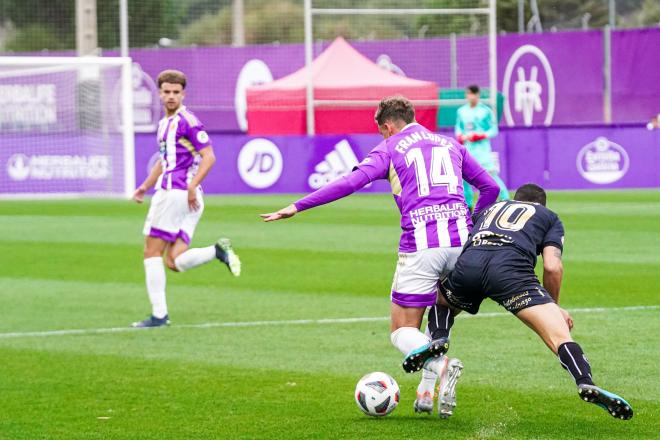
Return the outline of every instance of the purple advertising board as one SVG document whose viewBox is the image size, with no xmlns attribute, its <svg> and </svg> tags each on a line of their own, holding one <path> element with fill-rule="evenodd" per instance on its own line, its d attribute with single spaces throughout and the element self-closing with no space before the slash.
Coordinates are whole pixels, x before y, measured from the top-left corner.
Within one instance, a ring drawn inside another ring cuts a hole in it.
<svg viewBox="0 0 660 440">
<path fill-rule="evenodd" d="M 640 125 L 600 126 L 578 127 L 525 127 L 503 128 L 493 142 L 493 150 L 497 153 L 501 176 L 511 189 L 527 182 L 535 182 L 549 189 L 591 189 L 660 188 L 660 130 L 649 130 Z M 380 135 L 251 137 L 244 135 L 230 135 L 211 132 L 218 162 L 204 184 L 205 192 L 212 194 L 298 193 L 310 192 L 347 173 L 381 141 Z M 65 133 L 23 134 L 0 134 L 0 161 L 4 166 L 0 178 L 0 193 L 6 195 L 49 193 L 123 193 L 123 151 L 109 145 L 122 145 L 119 135 L 112 135 L 105 146 L 99 145 L 97 137 L 80 134 Z M 159 157 L 155 135 L 143 133 L 136 136 L 135 172 L 139 184 Z M 375 183 L 365 190 L 372 192 L 389 192 L 389 184 L 384 181 Z"/>
<path fill-rule="evenodd" d="M 1 194 L 82 193 L 124 194 L 124 174 L 125 170 L 121 114 L 116 105 L 121 96 L 119 68 L 95 70 L 82 81 L 77 68 L 56 66 L 55 70 L 50 67 L 37 69 L 32 75 L 26 75 L 23 68 L 20 75 L 3 75 L 0 79 L 0 93 L 4 98 L 3 107 L 0 111 L 0 162 L 5 166 L 0 187 Z"/>
<path fill-rule="evenodd" d="M 122 145 L 122 136 L 118 134 L 107 134 L 101 142 L 99 136 L 68 132 L 68 133 L 32 134 L 0 134 L 0 163 L 4 165 L 0 177 L 0 194 L 7 195 L 50 194 L 55 193 L 124 194 L 124 171 L 123 148 L 115 148 Z"/>
<path fill-rule="evenodd" d="M 659 188 L 660 181 L 660 131 L 650 131 L 641 126 L 592 126 L 588 127 L 562 127 L 504 128 L 492 144 L 499 157 L 500 174 L 511 189 L 532 181 L 550 189 Z M 205 192 L 215 194 L 266 193 L 306 193 L 319 188 L 328 182 L 349 172 L 382 138 L 378 135 L 330 136 L 307 137 L 303 136 L 255 137 L 240 135 L 225 135 L 211 133 L 218 161 L 215 168 L 204 183 Z M 139 135 L 136 144 L 136 175 L 138 183 L 143 180 L 157 156 L 154 136 Z M 388 182 L 379 182 L 366 189 L 373 192 L 388 192 Z"/>
</svg>

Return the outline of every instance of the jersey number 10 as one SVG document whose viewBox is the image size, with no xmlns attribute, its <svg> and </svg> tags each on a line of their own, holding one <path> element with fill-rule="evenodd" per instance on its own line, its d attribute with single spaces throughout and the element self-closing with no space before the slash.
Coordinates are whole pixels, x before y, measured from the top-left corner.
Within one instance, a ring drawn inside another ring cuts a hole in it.
<svg viewBox="0 0 660 440">
<path fill-rule="evenodd" d="M 405 156 L 406 164 L 409 167 L 414 164 L 419 197 L 424 197 L 430 195 L 430 186 L 446 186 L 449 194 L 456 194 L 458 186 L 459 180 L 455 174 L 448 147 L 437 146 L 432 148 L 431 155 L 431 170 L 429 175 L 421 148 L 414 148 L 408 151 Z"/>
<path fill-rule="evenodd" d="M 489 208 L 480 228 L 480 230 L 488 229 L 494 221 L 497 227 L 502 230 L 509 231 L 518 231 L 522 229 L 530 218 L 535 214 L 536 210 L 533 205 L 520 203 L 509 203 L 502 201 Z M 505 205 L 507 207 L 502 209 Z"/>
</svg>

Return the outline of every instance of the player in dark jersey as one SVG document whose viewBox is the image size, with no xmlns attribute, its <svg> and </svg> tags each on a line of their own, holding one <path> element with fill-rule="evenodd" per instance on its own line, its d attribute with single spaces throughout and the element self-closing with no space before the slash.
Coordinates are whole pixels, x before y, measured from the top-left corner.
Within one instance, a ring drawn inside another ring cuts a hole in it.
<svg viewBox="0 0 660 440">
<path fill-rule="evenodd" d="M 429 330 L 433 339 L 447 342 L 454 315 L 463 310 L 476 315 L 484 298 L 491 298 L 511 312 L 539 335 L 545 343 L 559 358 L 560 363 L 573 377 L 578 387 L 578 394 L 584 400 L 598 405 L 608 411 L 614 417 L 626 420 L 633 416 L 633 409 L 622 397 L 598 387 L 593 382 L 589 363 L 580 346 L 572 340 L 570 333 L 573 323 L 569 314 L 558 306 L 563 270 L 561 258 L 564 239 L 564 229 L 559 217 L 546 207 L 546 194 L 542 188 L 533 184 L 526 184 L 518 189 L 513 200 L 495 203 L 478 214 L 468 240 L 452 272 L 441 284 L 438 304 L 429 310 Z M 534 272 L 537 255 L 543 255 L 543 284 L 540 283 Z"/>
</svg>

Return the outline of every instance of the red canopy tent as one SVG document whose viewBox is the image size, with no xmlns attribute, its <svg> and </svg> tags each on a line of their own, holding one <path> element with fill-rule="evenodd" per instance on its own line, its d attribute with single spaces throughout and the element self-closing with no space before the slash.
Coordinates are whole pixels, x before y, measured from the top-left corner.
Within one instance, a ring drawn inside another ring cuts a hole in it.
<svg viewBox="0 0 660 440">
<path fill-rule="evenodd" d="M 411 100 L 436 101 L 439 93 L 436 83 L 406 78 L 390 72 L 380 67 L 358 52 L 342 38 L 338 38 L 312 62 L 315 108 L 315 130 L 316 134 L 373 133 L 377 130 L 374 121 L 374 114 L 378 102 L 385 96 L 400 94 Z M 273 82 L 252 87 L 247 90 L 247 109 L 248 133 L 257 135 L 268 134 L 307 134 L 306 119 L 306 96 L 307 72 L 304 68 Z M 431 130 L 436 128 L 437 105 L 422 105 L 415 105 L 417 121 Z"/>
</svg>

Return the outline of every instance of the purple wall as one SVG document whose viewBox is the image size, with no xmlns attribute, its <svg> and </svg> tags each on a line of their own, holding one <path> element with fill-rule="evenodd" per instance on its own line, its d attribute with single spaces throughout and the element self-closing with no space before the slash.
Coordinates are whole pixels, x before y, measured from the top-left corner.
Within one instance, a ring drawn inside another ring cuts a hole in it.
<svg viewBox="0 0 660 440">
<path fill-rule="evenodd" d="M 509 98 L 505 104 L 512 115 L 508 120 L 506 108 L 503 124 L 519 126 L 588 123 L 603 121 L 603 65 L 602 34 L 598 30 L 588 32 L 571 32 L 551 34 L 538 34 L 510 35 L 500 38 L 498 42 L 498 80 L 502 93 Z M 541 87 L 540 97 L 541 110 L 532 112 L 531 123 L 524 123 L 522 112 L 515 111 L 515 86 L 520 80 L 518 68 L 523 68 L 524 79 L 528 81 L 537 72 L 538 83 Z M 551 102 L 554 96 L 554 110 Z"/>
<path fill-rule="evenodd" d="M 603 74 L 604 51 L 602 30 L 515 35 L 498 36 L 498 87 L 509 99 L 504 103 L 512 117 L 503 117 L 503 125 L 526 126 L 544 124 L 590 124 L 603 122 L 604 83 Z M 136 49 L 131 52 L 132 56 L 152 78 L 165 68 L 177 68 L 186 72 L 190 80 L 187 102 L 213 130 L 240 132 L 235 103 L 243 99 L 241 90 L 247 84 L 267 81 L 271 77 L 277 79 L 298 69 L 304 65 L 303 47 L 299 44 L 253 46 L 238 48 L 222 47 L 187 49 Z M 612 33 L 612 98 L 613 122 L 645 122 L 660 111 L 660 81 L 656 79 L 660 66 L 660 59 L 651 55 L 660 47 L 660 27 L 651 29 L 616 31 Z M 424 40 L 352 42 L 359 51 L 375 62 L 384 55 L 390 68 L 414 78 L 435 81 L 442 88 L 450 88 L 449 39 L 428 39 Z M 475 82 L 487 87 L 488 77 L 484 65 L 487 55 L 487 40 L 483 37 L 458 38 L 457 47 L 459 87 Z M 315 55 L 327 47 L 327 43 L 314 44 Z M 243 69 L 249 60 L 259 60 L 258 65 Z M 525 107 L 528 112 L 527 122 L 523 115 Z M 554 111 L 550 103 L 554 96 Z M 516 100 L 521 107 L 516 111 Z"/>
<path fill-rule="evenodd" d="M 500 154 L 501 174 L 511 189 L 532 181 L 551 189 L 660 188 L 660 130 L 650 131 L 640 126 L 592 126 L 588 127 L 522 128 L 505 128 L 495 140 L 493 149 Z M 321 136 L 310 138 L 303 136 L 286 136 L 259 138 L 240 135 L 212 135 L 219 161 L 204 185 L 206 193 L 302 193 L 311 191 L 323 183 L 347 172 L 371 150 L 381 139 L 379 135 Z M 148 163 L 156 151 L 153 136 L 141 135 L 136 140 L 136 170 L 138 183 L 145 178 L 149 167 Z M 388 183 L 382 182 L 370 187 L 368 191 L 388 191 Z"/>
<path fill-rule="evenodd" d="M 658 55 L 660 48 L 660 28 L 637 30 L 633 32 L 618 31 L 613 33 L 612 40 L 612 104 L 613 122 L 632 122 L 647 121 L 654 115 L 660 113 L 660 59 Z"/>
<path fill-rule="evenodd" d="M 591 124 L 603 122 L 604 82 L 603 75 L 604 39 L 602 30 L 500 35 L 497 39 L 498 75 L 498 88 L 507 98 L 502 124 L 511 126 Z M 162 69 L 175 68 L 185 71 L 189 77 L 187 102 L 211 130 L 238 133 L 243 132 L 244 90 L 247 86 L 280 78 L 304 66 L 303 44 L 255 45 L 242 48 L 220 47 L 157 49 L 133 49 L 131 55 L 149 77 L 142 80 L 143 92 Z M 645 122 L 660 111 L 660 82 L 657 78 L 660 67 L 660 58 L 655 55 L 660 44 L 660 28 L 612 31 L 612 111 L 614 123 Z M 450 88 L 450 51 L 448 38 L 435 39 L 357 42 L 351 42 L 365 56 L 409 77 L 434 81 L 442 88 Z M 458 87 L 475 83 L 488 86 L 486 37 L 462 37 L 457 40 Z M 143 93 L 142 111 L 159 104 L 157 95 L 151 86 L 151 103 L 144 101 L 150 97 Z M 314 52 L 317 56 L 330 42 L 314 43 Z M 112 56 L 117 52 L 106 52 Z"/>
</svg>

